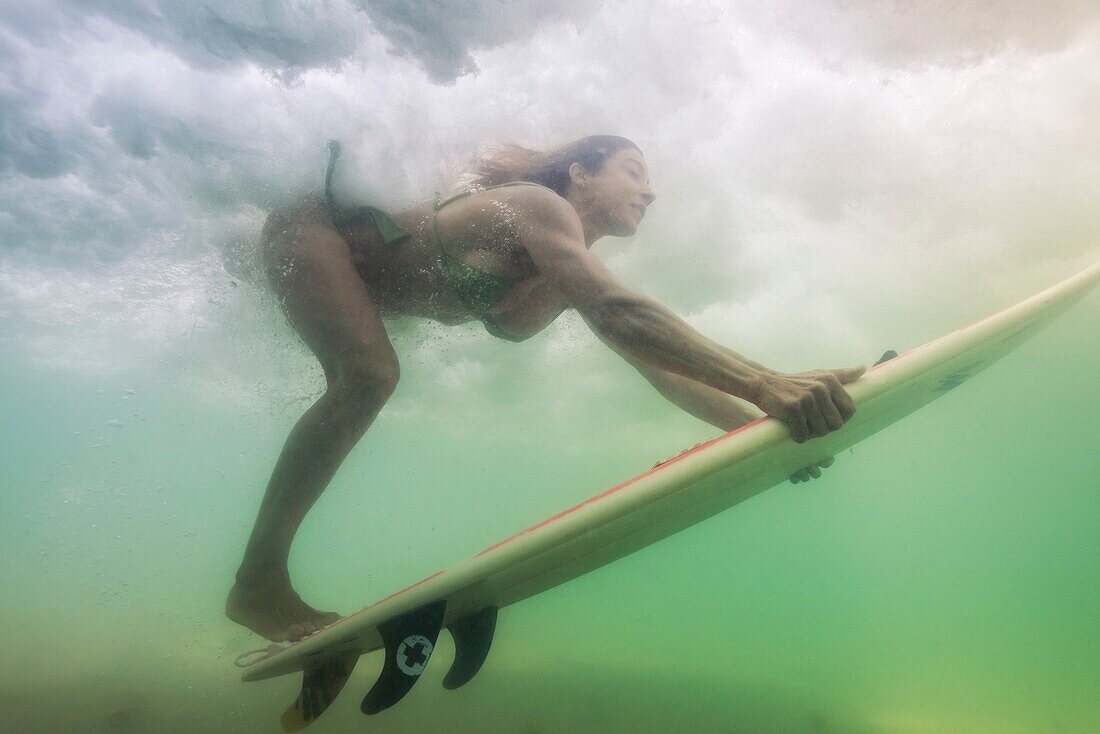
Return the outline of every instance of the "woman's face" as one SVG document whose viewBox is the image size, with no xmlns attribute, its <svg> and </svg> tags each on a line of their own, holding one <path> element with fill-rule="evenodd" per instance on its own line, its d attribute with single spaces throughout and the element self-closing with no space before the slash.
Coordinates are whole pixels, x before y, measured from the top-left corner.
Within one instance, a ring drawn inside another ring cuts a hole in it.
<svg viewBox="0 0 1100 734">
<path fill-rule="evenodd" d="M 634 234 L 649 205 L 656 197 L 649 185 L 649 171 L 641 153 L 633 148 L 624 148 L 607 157 L 601 170 L 595 174 L 589 173 L 585 182 L 585 191 L 592 210 L 601 213 L 606 233 L 615 236 L 628 236 Z"/>
</svg>

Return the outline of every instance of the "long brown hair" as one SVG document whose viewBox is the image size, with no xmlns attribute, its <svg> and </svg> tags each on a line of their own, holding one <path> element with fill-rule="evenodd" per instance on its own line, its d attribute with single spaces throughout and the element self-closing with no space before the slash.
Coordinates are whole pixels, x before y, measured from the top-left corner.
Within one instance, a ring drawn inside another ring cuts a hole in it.
<svg viewBox="0 0 1100 734">
<path fill-rule="evenodd" d="M 492 146 L 478 157 L 471 168 L 460 180 L 460 185 L 472 188 L 482 188 L 512 181 L 529 181 L 541 184 L 564 196 L 571 181 L 568 171 L 571 164 L 576 162 L 592 173 L 598 173 L 609 156 L 622 149 L 631 148 L 641 151 L 633 142 L 623 137 L 608 135 L 594 135 L 585 137 L 545 152 L 526 148 L 513 143 L 505 143 Z"/>
</svg>

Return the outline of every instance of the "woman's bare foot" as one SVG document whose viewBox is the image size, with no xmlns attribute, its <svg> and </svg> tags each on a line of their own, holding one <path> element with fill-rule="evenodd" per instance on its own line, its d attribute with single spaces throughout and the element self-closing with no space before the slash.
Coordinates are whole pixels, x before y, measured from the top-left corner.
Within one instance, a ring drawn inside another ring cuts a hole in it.
<svg viewBox="0 0 1100 734">
<path fill-rule="evenodd" d="M 281 583 L 261 585 L 246 585 L 238 581 L 229 592 L 225 608 L 227 618 L 274 642 L 296 641 L 317 631 L 341 618 L 337 613 L 319 611 L 306 604 L 288 583 Z"/>
</svg>

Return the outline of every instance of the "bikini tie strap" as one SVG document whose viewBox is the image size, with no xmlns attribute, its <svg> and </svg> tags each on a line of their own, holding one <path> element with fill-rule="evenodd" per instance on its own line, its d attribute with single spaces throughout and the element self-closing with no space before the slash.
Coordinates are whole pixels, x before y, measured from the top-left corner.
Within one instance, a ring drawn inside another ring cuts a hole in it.
<svg viewBox="0 0 1100 734">
<path fill-rule="evenodd" d="M 337 139 L 328 141 L 329 157 L 326 169 L 325 176 L 324 197 L 327 205 L 332 212 L 336 211 L 335 200 L 332 193 L 332 180 L 334 175 L 335 165 L 341 154 L 342 148 L 341 144 Z"/>
</svg>

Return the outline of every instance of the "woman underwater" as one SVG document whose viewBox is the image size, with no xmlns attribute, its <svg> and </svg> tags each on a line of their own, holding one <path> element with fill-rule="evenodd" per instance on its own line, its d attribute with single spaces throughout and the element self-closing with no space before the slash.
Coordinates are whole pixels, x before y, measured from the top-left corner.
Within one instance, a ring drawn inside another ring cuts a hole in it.
<svg viewBox="0 0 1100 734">
<path fill-rule="evenodd" d="M 391 215 L 372 206 L 337 207 L 330 187 L 340 145 L 332 142 L 324 198 L 314 196 L 270 213 L 262 232 L 261 255 L 266 275 L 293 328 L 321 362 L 328 388 L 293 427 L 274 469 L 225 608 L 228 617 L 272 641 L 297 640 L 340 618 L 338 614 L 312 609 L 292 588 L 287 564 L 292 541 L 305 516 L 394 390 L 399 378 L 399 363 L 381 318 L 409 314 L 451 325 L 479 319 L 493 336 L 520 342 L 545 328 L 566 308 L 575 308 L 597 336 L 635 368 L 665 397 L 685 410 L 727 432 L 759 416 L 736 397 L 787 423 L 794 441 L 802 442 L 840 428 L 856 410 L 843 384 L 858 379 L 865 367 L 786 374 L 773 371 L 707 339 L 662 305 L 625 287 L 589 250 L 602 236 L 632 236 L 655 198 L 641 151 L 630 140 L 614 136 L 589 136 L 545 153 L 508 145 L 480 162 L 470 178 L 471 189 Z M 794 482 L 821 476 L 815 465 L 793 475 Z"/>
</svg>

